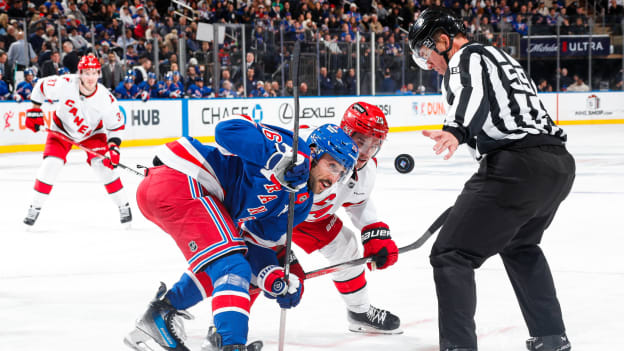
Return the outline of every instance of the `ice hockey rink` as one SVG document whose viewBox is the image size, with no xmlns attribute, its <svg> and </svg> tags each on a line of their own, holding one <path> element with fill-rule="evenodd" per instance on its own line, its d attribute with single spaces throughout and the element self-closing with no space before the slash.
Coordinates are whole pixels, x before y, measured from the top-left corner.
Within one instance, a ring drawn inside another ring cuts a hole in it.
<svg viewBox="0 0 624 351">
<path fill-rule="evenodd" d="M 143 218 L 136 205 L 134 194 L 141 177 L 119 170 L 131 203 L 134 219 L 131 229 L 124 230 L 119 223 L 118 212 L 85 162 L 84 151 L 73 150 L 35 226 L 29 230 L 22 223 L 31 199 L 34 179 L 42 153 L 0 154 L 0 351 L 64 350 L 96 351 L 129 350 L 121 341 L 155 293 L 160 281 L 172 285 L 186 268 L 184 259 L 169 236 Z M 624 262 L 622 251 L 624 244 L 624 125 L 565 126 L 569 136 L 568 147 L 577 160 L 577 177 L 573 189 L 544 237 L 542 245 L 552 269 L 567 328 L 574 350 L 612 350 L 622 343 L 620 334 L 624 329 Z M 420 249 L 401 255 L 397 264 L 386 270 L 367 273 L 372 304 L 400 315 L 404 334 L 388 336 L 357 334 L 348 331 L 344 305 L 328 276 L 307 280 L 301 305 L 287 313 L 285 350 L 404 351 L 438 351 L 437 308 L 434 284 L 428 256 L 434 237 Z M 452 205 L 463 184 L 478 167 L 463 146 L 449 162 L 433 154 L 431 142 L 418 132 L 390 133 L 380 154 L 377 184 L 374 196 L 381 218 L 390 224 L 394 238 L 401 247 L 414 241 L 444 209 Z M 524 342 L 529 336 L 509 282 L 498 257 L 492 257 L 476 272 L 478 301 L 476 319 L 480 350 L 525 350 Z M 277 350 L 280 310 L 276 302 L 260 297 L 251 310 L 249 341 L 262 339 L 266 350 Z M 210 302 L 204 301 L 189 311 L 197 318 L 187 323 L 188 345 L 198 351 L 210 322 Z M 122 163 L 131 166 L 150 163 L 153 147 L 122 148 Z M 402 153 L 412 154 L 416 167 L 410 174 L 399 174 L 393 167 L 394 157 Z M 294 249 L 307 271 L 326 266 L 322 256 L 307 256 Z"/>
</svg>

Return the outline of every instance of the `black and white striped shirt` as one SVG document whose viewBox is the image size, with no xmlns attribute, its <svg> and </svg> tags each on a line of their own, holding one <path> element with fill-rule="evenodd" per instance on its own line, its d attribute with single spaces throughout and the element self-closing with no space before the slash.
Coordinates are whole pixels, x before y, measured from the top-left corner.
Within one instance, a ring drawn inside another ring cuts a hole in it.
<svg viewBox="0 0 624 351">
<path fill-rule="evenodd" d="M 474 153 L 476 159 L 480 160 L 484 154 L 503 147 L 530 141 L 535 145 L 550 144 L 563 144 L 567 138 L 565 132 L 554 123 L 537 95 L 537 89 L 535 83 L 527 77 L 521 65 L 508 54 L 493 46 L 470 42 L 453 55 L 444 76 L 443 93 L 450 107 L 445 120 L 443 130 L 450 132 L 457 137 L 460 143 L 466 143 Z"/>
</svg>

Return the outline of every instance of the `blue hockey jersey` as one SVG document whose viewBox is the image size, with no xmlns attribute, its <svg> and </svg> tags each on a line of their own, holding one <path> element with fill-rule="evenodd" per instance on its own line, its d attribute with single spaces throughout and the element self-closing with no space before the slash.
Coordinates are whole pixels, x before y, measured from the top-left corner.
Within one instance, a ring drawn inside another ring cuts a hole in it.
<svg viewBox="0 0 624 351">
<path fill-rule="evenodd" d="M 205 145 L 193 138 L 183 138 L 160 147 L 157 153 L 158 158 L 166 165 L 197 180 L 206 190 L 218 198 L 225 206 L 234 222 L 240 226 L 249 248 L 248 259 L 255 275 L 267 265 L 279 265 L 273 249 L 285 244 L 287 228 L 289 193 L 285 191 L 265 167 L 269 158 L 276 150 L 276 143 L 285 143 L 292 146 L 293 135 L 290 131 L 277 127 L 255 123 L 249 116 L 235 116 L 230 119 L 220 122 L 215 129 L 216 146 Z M 304 187 L 295 195 L 294 226 L 305 220 L 312 206 L 312 197 L 308 192 L 308 188 Z M 310 150 L 304 140 L 299 138 L 299 154 L 310 160 Z"/>
</svg>

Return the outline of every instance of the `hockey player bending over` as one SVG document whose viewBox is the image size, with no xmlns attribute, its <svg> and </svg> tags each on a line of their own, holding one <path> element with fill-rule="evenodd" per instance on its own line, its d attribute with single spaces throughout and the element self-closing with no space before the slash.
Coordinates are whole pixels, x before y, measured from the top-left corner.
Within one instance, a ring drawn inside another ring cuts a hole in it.
<svg viewBox="0 0 624 351">
<path fill-rule="evenodd" d="M 299 138 L 296 164 L 291 166 L 293 133 L 278 127 L 254 123 L 248 116 L 236 116 L 217 124 L 215 131 L 216 147 L 204 145 L 191 138 L 183 138 L 161 147 L 155 159 L 156 167 L 150 168 L 137 190 L 137 203 L 144 216 L 170 234 L 188 261 L 189 271 L 168 292 L 163 283 L 145 313 L 137 320 L 136 327 L 124 340 L 127 345 L 141 351 L 153 341 L 166 350 L 187 350 L 180 318 L 191 318 L 184 310 L 212 295 L 213 319 L 218 333 L 212 334 L 220 351 L 258 350 L 262 344 L 256 341 L 246 347 L 250 304 L 249 287 L 252 282 L 278 302 L 283 309 L 298 305 L 303 292 L 302 270 L 293 269 L 288 281 L 284 281 L 284 269 L 279 265 L 276 253 L 285 243 L 288 219 L 289 192 L 295 192 L 294 226 L 306 219 L 312 205 L 312 194 L 320 193 L 350 176 L 357 157 L 357 145 L 336 125 L 325 125 L 316 132 L 316 147 L 312 152 L 303 139 Z"/>
<path fill-rule="evenodd" d="M 361 240 L 364 250 L 364 256 L 374 256 L 376 269 L 384 269 L 394 264 L 398 258 L 398 249 L 391 237 L 388 225 L 380 220 L 370 197 L 375 183 L 377 163 L 374 157 L 380 149 L 388 131 L 388 126 L 383 112 L 376 106 L 363 102 L 356 102 L 347 109 L 341 122 L 341 127 L 358 145 L 359 153 L 355 172 L 347 182 L 338 183 L 319 194 L 315 194 L 313 207 L 305 221 L 297 226 L 293 233 L 293 242 L 308 254 L 318 250 L 332 265 L 361 257 L 357 238 L 354 232 L 346 227 L 336 213 L 341 207 L 345 208 L 353 224 L 361 233 Z M 358 332 L 396 334 L 401 333 L 399 317 L 387 311 L 370 305 L 364 267 L 358 266 L 333 273 L 334 283 L 347 306 L 347 314 L 350 331 Z"/>
<path fill-rule="evenodd" d="M 32 108 L 26 111 L 26 127 L 37 133 L 44 125 L 44 116 L 41 106 L 43 102 L 50 100 L 57 103 L 52 119 L 50 129 L 63 134 L 70 139 L 107 157 L 108 158 L 98 158 L 87 152 L 87 162 L 104 186 L 119 210 L 121 223 L 129 223 L 132 219 L 131 211 L 120 179 L 114 169 L 119 162 L 122 132 L 124 128 L 124 118 L 120 111 L 117 101 L 104 86 L 98 83 L 101 70 L 100 64 L 96 56 L 84 55 L 78 63 L 79 75 L 48 76 L 37 81 L 31 95 Z M 42 207 L 51 192 L 55 179 L 66 162 L 66 157 L 73 145 L 50 132 L 47 137 L 43 157 L 43 161 L 38 171 L 34 185 L 35 195 L 23 223 L 31 226 L 36 222 Z"/>
</svg>

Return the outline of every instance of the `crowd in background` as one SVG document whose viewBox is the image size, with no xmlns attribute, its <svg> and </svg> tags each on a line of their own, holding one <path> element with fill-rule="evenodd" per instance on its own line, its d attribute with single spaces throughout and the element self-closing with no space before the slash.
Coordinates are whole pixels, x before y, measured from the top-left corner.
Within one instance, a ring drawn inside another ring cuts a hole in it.
<svg viewBox="0 0 624 351">
<path fill-rule="evenodd" d="M 280 80 L 278 74 L 282 60 L 290 60 L 290 50 L 281 51 L 278 39 L 281 34 L 286 41 L 320 42 L 321 53 L 315 79 L 300 84 L 299 93 L 304 96 L 319 87 L 318 95 L 356 95 L 356 71 L 352 60 L 354 52 L 349 49 L 359 35 L 363 44 L 369 41 L 371 32 L 375 35 L 375 54 L 378 59 L 373 73 L 365 64 L 360 73 L 364 82 L 374 74 L 378 81 L 376 93 L 414 94 L 428 91 L 427 87 L 405 79 L 406 50 L 405 31 L 420 11 L 433 4 L 453 8 L 463 19 L 470 36 L 496 43 L 496 34 L 502 32 L 527 33 L 529 25 L 533 34 L 553 34 L 559 22 L 560 34 L 588 34 L 588 13 L 576 1 L 554 0 L 365 0 L 352 2 L 341 0 L 249 0 L 179 1 L 126 0 L 0 1 L 0 100 L 27 100 L 36 79 L 55 74 L 75 73 L 80 56 L 91 52 L 100 58 L 102 66 L 102 83 L 120 99 L 230 97 L 272 97 L 292 94 L 293 88 L 291 79 Z M 246 24 L 246 54 L 243 58 L 240 38 L 227 36 L 215 51 L 212 41 L 197 40 L 199 23 Z M 624 15 L 622 0 L 603 0 L 592 4 L 591 10 L 610 23 L 620 23 Z M 587 86 L 578 72 L 569 77 L 564 67 L 560 73 L 562 90 L 583 90 Z M 552 76 L 536 81 L 541 91 L 553 90 Z M 365 46 L 360 54 L 362 62 L 370 62 L 371 48 Z M 213 52 L 218 52 L 219 76 L 215 81 Z M 622 71 L 614 86 L 622 90 Z M 370 93 L 370 87 L 363 86 L 362 94 Z M 186 62 L 178 62 L 179 56 L 184 57 Z M 154 45 L 158 46 L 156 59 Z"/>
</svg>

